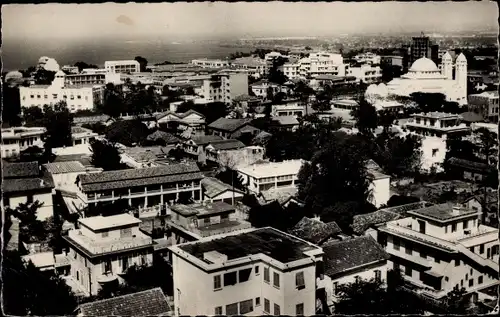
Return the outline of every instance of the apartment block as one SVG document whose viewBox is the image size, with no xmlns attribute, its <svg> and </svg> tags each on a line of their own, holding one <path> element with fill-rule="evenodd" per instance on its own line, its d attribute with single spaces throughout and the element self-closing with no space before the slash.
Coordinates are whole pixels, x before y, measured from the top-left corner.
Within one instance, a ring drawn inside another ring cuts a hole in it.
<svg viewBox="0 0 500 317">
<path fill-rule="evenodd" d="M 69 246 L 69 256 L 71 260 L 71 276 L 69 285 L 86 295 L 96 295 L 104 285 L 115 282 L 123 283 L 123 279 L 119 275 L 126 272 L 131 265 L 152 265 L 153 257 L 153 240 L 139 230 L 140 220 L 126 213 L 107 217 L 100 216 L 78 219 L 79 229 L 70 230 L 67 236 L 63 236 Z"/>
<path fill-rule="evenodd" d="M 303 160 L 287 160 L 289 161 L 277 162 L 270 162 L 256 163 L 251 165 L 239 167 L 238 166 L 237 171 L 243 178 L 243 183 L 248 189 L 250 191 L 257 194 L 263 191 L 275 188 L 282 188 L 295 187 L 298 173 L 304 162 Z"/>
<path fill-rule="evenodd" d="M 378 241 L 392 257 L 388 264 L 390 268 L 401 270 L 405 280 L 416 287 L 416 292 L 437 299 L 442 298 L 456 286 L 465 288 L 469 293 L 498 284 L 499 254 L 498 229 L 479 224 L 480 212 L 448 203 L 407 211 L 405 218 L 389 221 L 386 225 L 378 227 Z"/>
<path fill-rule="evenodd" d="M 379 66 L 373 66 L 369 64 L 365 64 L 358 67 L 349 66 L 348 71 L 348 75 L 356 77 L 357 80 L 364 83 L 368 84 L 375 83 L 380 81 L 382 76 L 381 70 Z"/>
<path fill-rule="evenodd" d="M 323 260 L 321 248 L 302 240 L 272 228 L 266 227 L 232 234 L 216 236 L 189 243 L 169 247 L 173 254 L 174 296 L 175 315 L 260 315 L 264 314 L 277 315 L 314 315 L 316 311 L 316 264 Z"/>
<path fill-rule="evenodd" d="M 499 116 L 499 96 L 498 91 L 489 91 L 478 94 L 472 94 L 468 96 L 468 105 L 469 111 L 475 112 L 480 114 L 486 120 L 493 123 L 497 123 Z"/>
<path fill-rule="evenodd" d="M 105 61 L 104 67 L 108 73 L 120 73 L 127 74 L 136 73 L 140 72 L 140 65 L 138 61 L 132 60 L 121 60 L 119 61 Z"/>
<path fill-rule="evenodd" d="M 46 133 L 46 129 L 42 127 L 17 127 L 13 128 L 1 129 L 2 134 L 1 139 L 2 139 L 1 154 L 3 158 L 14 157 L 19 156 L 21 151 L 23 151 L 30 147 L 35 146 L 40 148 L 44 147 L 43 135 Z"/>
<path fill-rule="evenodd" d="M 220 68 L 229 67 L 230 65 L 229 61 L 225 61 L 218 59 L 209 59 L 206 58 L 202 59 L 196 59 L 191 61 L 191 64 L 203 68 Z"/>
<path fill-rule="evenodd" d="M 197 93 L 203 97 L 208 102 L 215 102 L 232 103 L 235 98 L 239 96 L 248 94 L 248 73 L 235 71 L 224 71 L 210 77 L 210 79 L 204 79 L 201 87 L 197 89 Z"/>
</svg>

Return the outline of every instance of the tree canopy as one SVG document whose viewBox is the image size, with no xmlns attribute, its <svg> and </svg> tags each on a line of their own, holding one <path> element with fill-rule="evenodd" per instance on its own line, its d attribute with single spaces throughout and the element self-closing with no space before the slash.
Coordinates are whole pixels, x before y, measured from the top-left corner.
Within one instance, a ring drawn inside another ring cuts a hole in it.
<svg viewBox="0 0 500 317">
<path fill-rule="evenodd" d="M 148 63 L 147 59 L 141 56 L 137 56 L 133 59 L 138 62 L 139 62 L 140 68 L 140 72 L 147 72 L 147 67 Z"/>
<path fill-rule="evenodd" d="M 120 143 L 126 146 L 131 146 L 134 144 L 138 144 L 145 140 L 150 133 L 150 132 L 146 125 L 136 118 L 132 120 L 120 120 L 113 123 L 108 127 L 106 134 L 106 139 L 113 143 Z"/>
<path fill-rule="evenodd" d="M 356 122 L 356 126 L 361 133 L 366 134 L 371 134 L 377 128 L 378 124 L 378 116 L 376 108 L 373 106 L 362 96 L 358 101 L 359 106 L 351 111 L 351 115 L 352 115 Z"/>
<path fill-rule="evenodd" d="M 94 166 L 101 168 L 106 171 L 118 170 L 126 168 L 126 165 L 121 163 L 121 158 L 118 149 L 115 144 L 102 140 L 93 140 L 90 145 L 92 154 L 91 157 L 91 161 Z"/>
</svg>

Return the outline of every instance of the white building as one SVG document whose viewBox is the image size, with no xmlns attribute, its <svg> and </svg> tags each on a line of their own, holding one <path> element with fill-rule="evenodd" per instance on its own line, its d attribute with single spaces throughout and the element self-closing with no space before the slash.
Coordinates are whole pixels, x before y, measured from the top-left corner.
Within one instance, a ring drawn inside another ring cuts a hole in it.
<svg viewBox="0 0 500 317">
<path fill-rule="evenodd" d="M 404 128 L 411 132 L 423 137 L 422 140 L 422 170 L 429 170 L 434 166 L 439 170 L 441 169 L 440 164 L 444 162 L 446 151 L 446 142 L 447 136 L 451 134 L 458 135 L 466 135 L 470 133 L 470 128 L 463 123 L 461 123 L 461 115 L 435 112 L 425 113 L 413 114 L 411 119 L 404 124 Z"/>
<path fill-rule="evenodd" d="M 281 71 L 286 75 L 288 79 L 292 79 L 299 78 L 300 76 L 300 64 L 298 63 L 284 63 L 280 68 Z"/>
<path fill-rule="evenodd" d="M 348 71 L 348 76 L 352 76 L 356 78 L 360 82 L 368 84 L 374 83 L 380 81 L 382 76 L 380 66 L 373 66 L 369 64 L 365 64 L 358 67 L 349 66 Z"/>
<path fill-rule="evenodd" d="M 131 73 L 136 73 L 140 72 L 140 65 L 138 61 L 134 60 L 122 60 L 118 61 L 105 61 L 104 67 L 108 73 L 122 73 L 126 74 Z"/>
<path fill-rule="evenodd" d="M 267 97 L 268 99 L 268 90 L 271 89 L 273 93 L 274 96 L 278 93 L 282 92 L 286 94 L 287 94 L 291 91 L 290 90 L 287 86 L 283 85 L 275 84 L 277 83 L 270 82 L 266 79 L 264 79 L 250 85 L 252 91 L 255 96 L 266 99 Z"/>
<path fill-rule="evenodd" d="M 231 67 L 233 68 L 247 70 L 250 76 L 257 78 L 264 76 L 268 71 L 268 65 L 265 61 L 258 58 L 252 57 L 242 57 L 235 60 L 231 62 Z"/>
<path fill-rule="evenodd" d="M 82 73 L 66 75 L 65 78 L 65 85 L 71 86 L 86 85 L 104 85 L 110 83 L 117 85 L 122 83 L 121 77 L 119 73 L 94 73 L 88 72 L 86 73 L 82 72 Z"/>
<path fill-rule="evenodd" d="M 390 176 L 383 173 L 382 169 L 371 159 L 366 165 L 368 177 L 370 181 L 369 190 L 371 190 L 371 196 L 369 200 L 374 206 L 378 208 L 382 205 L 385 205 L 390 198 Z"/>
<path fill-rule="evenodd" d="M 151 265 L 153 260 L 153 242 L 151 238 L 143 233 L 139 229 L 140 220 L 128 214 L 121 214 L 107 217 L 100 216 L 78 219 L 79 229 L 74 229 L 69 231 L 67 236 L 62 236 L 69 244 L 69 255 L 71 259 L 71 284 L 86 295 L 96 295 L 103 285 L 118 281 L 122 284 L 123 280 L 119 275 L 125 272 L 131 265 Z"/>
<path fill-rule="evenodd" d="M 78 74 L 79 72 L 79 68 L 77 66 L 65 65 L 61 67 L 61 70 L 64 71 L 69 72 L 71 74 Z"/>
<path fill-rule="evenodd" d="M 300 64 L 303 60 L 309 68 L 307 72 L 309 76 L 313 77 L 317 75 L 328 74 L 342 77 L 346 75 L 346 67 L 343 61 L 343 58 L 341 54 L 337 54 L 324 52 L 318 52 L 316 53 L 311 53 L 307 59 L 300 60 L 299 62 Z"/>
<path fill-rule="evenodd" d="M 204 98 L 207 103 L 212 102 L 232 103 L 235 98 L 239 96 L 248 94 L 248 75 L 249 74 L 235 71 L 224 71 L 212 76 L 208 79 L 203 80 L 203 85 L 199 88 L 195 89 L 196 93 Z"/>
<path fill-rule="evenodd" d="M 448 101 L 458 102 L 461 105 L 467 104 L 467 61 L 463 53 L 457 57 L 454 65 L 451 55 L 448 53 L 443 56 L 442 60 L 441 71 L 433 61 L 427 58 L 423 57 L 415 61 L 410 68 L 408 73 L 401 76 L 401 78 L 395 78 L 387 84 L 388 93 L 392 95 L 408 96 L 415 92 L 430 93 L 443 93 Z"/>
<path fill-rule="evenodd" d="M 30 147 L 35 146 L 40 148 L 44 148 L 44 143 L 42 139 L 43 135 L 46 133 L 46 129 L 42 127 L 17 127 L 13 128 L 1 129 L 2 134 L 1 138 L 2 138 L 1 154 L 3 158 L 19 156 L 21 151 L 23 151 Z"/>
<path fill-rule="evenodd" d="M 55 74 L 55 77 L 51 85 L 32 85 L 28 87 L 19 87 L 21 108 L 36 107 L 43 108 L 44 105 L 53 105 L 64 100 L 66 103 L 70 112 L 75 112 L 79 110 L 93 110 L 95 103 L 102 101 L 103 95 L 103 87 L 98 85 L 65 85 L 65 79 L 66 75 L 61 70 Z"/>
<path fill-rule="evenodd" d="M 370 52 L 366 52 L 368 53 L 362 53 L 357 55 L 353 58 L 357 63 L 364 64 L 376 65 L 380 65 L 381 61 L 381 56 L 375 54 Z"/>
<path fill-rule="evenodd" d="M 49 172 L 52 176 L 54 183 L 56 189 L 60 189 L 72 192 L 78 192 L 78 187 L 76 182 L 78 175 L 84 174 L 88 171 L 81 162 L 75 161 L 69 161 L 65 162 L 48 163 L 43 165 L 43 168 Z"/>
<path fill-rule="evenodd" d="M 288 160 L 290 161 L 276 162 L 269 162 L 257 163 L 250 165 L 237 167 L 236 170 L 243 178 L 243 184 L 252 192 L 257 194 L 263 191 L 275 188 L 281 188 L 294 187 L 297 180 L 298 173 L 304 162 L 303 160 Z"/>
<path fill-rule="evenodd" d="M 497 90 L 493 91 L 483 92 L 479 94 L 472 94 L 468 96 L 468 107 L 469 111 L 473 111 L 482 115 L 482 117 L 490 122 L 497 123 L 499 116 L 499 95 Z"/>
<path fill-rule="evenodd" d="M 315 314 L 316 292 L 315 284 L 316 272 L 316 263 L 322 261 L 323 252 L 321 248 L 275 229 L 268 228 L 252 229 L 237 233 L 206 238 L 196 242 L 173 246 L 169 248 L 173 254 L 174 296 L 175 315 L 260 315 L 264 314 L 279 315 L 301 315 L 310 316 Z"/>
<path fill-rule="evenodd" d="M 72 145 L 63 147 L 52 148 L 52 153 L 56 155 L 73 155 L 77 154 L 88 155 L 92 154 L 90 143 L 98 137 L 98 134 L 89 129 L 77 126 L 71 127 L 71 128 Z"/>
<path fill-rule="evenodd" d="M 286 100 L 281 102 L 283 103 L 279 104 L 273 104 L 272 107 L 271 115 L 276 117 L 279 116 L 304 116 L 306 113 L 306 106 L 299 100 L 296 99 L 292 100 Z"/>
<path fill-rule="evenodd" d="M 407 211 L 407 218 L 390 221 L 384 226 L 378 228 L 378 240 L 390 255 L 389 268 L 402 270 L 404 279 L 417 287 L 417 292 L 438 299 L 443 297 L 456 286 L 464 288 L 469 293 L 498 284 L 499 254 L 498 229 L 478 224 L 481 212 L 447 204 L 441 204 L 419 209 Z"/>
<path fill-rule="evenodd" d="M 230 65 L 229 61 L 226 61 L 218 59 L 209 59 L 205 58 L 203 59 L 196 59 L 191 61 L 191 65 L 192 64 L 202 68 L 222 68 L 229 67 Z"/>
</svg>

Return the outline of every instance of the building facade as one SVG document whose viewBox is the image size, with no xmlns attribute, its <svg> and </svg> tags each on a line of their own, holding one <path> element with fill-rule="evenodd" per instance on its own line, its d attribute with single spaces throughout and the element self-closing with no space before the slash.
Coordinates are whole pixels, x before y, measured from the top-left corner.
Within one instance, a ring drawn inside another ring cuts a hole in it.
<svg viewBox="0 0 500 317">
<path fill-rule="evenodd" d="M 129 74 L 136 73 L 140 72 L 140 65 L 138 61 L 132 60 L 122 60 L 118 61 L 105 61 L 104 67 L 107 73 L 118 73 Z"/>
<path fill-rule="evenodd" d="M 16 157 L 20 155 L 20 152 L 25 150 L 30 147 L 35 146 L 40 148 L 44 147 L 43 135 L 46 133 L 46 129 L 42 127 L 16 127 L 14 128 L 2 129 L 2 139 L 1 154 L 3 158 Z"/>
<path fill-rule="evenodd" d="M 248 73 L 235 71 L 225 71 L 212 76 L 208 79 L 203 80 L 202 86 L 194 91 L 199 95 L 203 96 L 203 98 L 207 103 L 212 102 L 232 103 L 235 98 L 239 96 L 248 94 Z"/>
<path fill-rule="evenodd" d="M 379 66 L 373 66 L 369 64 L 365 64 L 358 67 L 349 66 L 348 71 L 348 76 L 352 76 L 356 78 L 360 82 L 364 83 L 369 84 L 375 83 L 380 81 L 382 76 L 381 70 Z"/>
<path fill-rule="evenodd" d="M 152 265 L 153 257 L 153 240 L 139 230 L 140 220 L 126 213 L 107 217 L 100 216 L 78 219 L 79 229 L 70 230 L 67 236 L 63 236 L 69 246 L 68 254 L 71 260 L 71 279 L 85 295 L 96 295 L 103 286 L 109 283 L 123 283 L 123 279 L 119 275 L 125 273 L 131 265 L 145 266 Z"/>
<path fill-rule="evenodd" d="M 469 293 L 498 284 L 499 252 L 498 229 L 479 224 L 480 212 L 449 204 L 441 204 L 415 210 L 407 211 L 406 218 L 390 221 L 385 225 L 378 228 L 378 241 L 391 256 L 388 264 L 391 269 L 400 270 L 405 280 L 418 288 L 417 292 L 439 300 L 455 287 L 464 288 Z"/>
<path fill-rule="evenodd" d="M 499 96 L 498 91 L 490 91 L 477 94 L 472 94 L 468 96 L 468 105 L 469 111 L 475 112 L 481 114 L 483 118 L 490 122 L 494 123 L 498 123 L 499 111 Z"/>
<path fill-rule="evenodd" d="M 203 68 L 220 68 L 229 67 L 230 65 L 229 61 L 225 61 L 217 59 L 208 59 L 204 58 L 206 59 L 196 59 L 191 61 L 191 64 Z"/>
<path fill-rule="evenodd" d="M 249 191 L 258 194 L 263 191 L 275 188 L 282 188 L 295 187 L 297 180 L 297 176 L 300 169 L 304 162 L 301 160 L 288 160 L 290 161 L 276 162 L 272 162 L 258 163 L 246 166 L 238 167 L 237 171 L 243 178 L 243 184 L 247 187 Z"/>
<path fill-rule="evenodd" d="M 78 74 L 71 74 L 65 76 L 65 85 L 72 85 L 76 86 L 83 85 L 104 85 L 110 83 L 117 85 L 122 83 L 120 73 L 80 73 Z"/>
<path fill-rule="evenodd" d="M 316 292 L 315 287 L 316 263 L 322 261 L 322 249 L 305 241 L 268 227 L 259 229 L 252 229 L 242 232 L 205 238 L 197 242 L 178 245 L 169 248 L 173 254 L 174 294 L 175 315 L 260 315 L 264 314 L 279 315 L 302 315 L 309 316 L 315 314 Z M 277 250 L 285 248 L 290 251 L 283 253 Z"/>
</svg>

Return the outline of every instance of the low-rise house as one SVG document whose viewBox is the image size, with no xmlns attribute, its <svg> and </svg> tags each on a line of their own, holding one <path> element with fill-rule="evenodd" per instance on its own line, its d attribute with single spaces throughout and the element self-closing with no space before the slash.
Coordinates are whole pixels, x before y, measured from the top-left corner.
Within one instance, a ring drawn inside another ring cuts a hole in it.
<svg viewBox="0 0 500 317">
<path fill-rule="evenodd" d="M 448 164 L 458 173 L 456 174 L 460 174 L 464 180 L 477 181 L 481 181 L 496 171 L 495 167 L 490 166 L 485 163 L 471 161 L 463 159 L 453 157 L 448 160 Z"/>
<path fill-rule="evenodd" d="M 425 295 L 437 300 L 442 299 L 455 287 L 464 288 L 467 293 L 473 293 L 485 288 L 498 284 L 498 262 L 499 252 L 498 229 L 479 224 L 481 214 L 477 211 L 448 203 L 418 209 L 406 211 L 407 217 L 391 221 L 385 225 L 378 227 L 378 241 L 391 256 L 388 265 L 390 269 L 400 270 L 405 280 L 412 285 L 417 293 Z"/>
<path fill-rule="evenodd" d="M 274 83 L 264 79 L 260 81 L 250 85 L 251 88 L 254 95 L 265 99 L 268 98 L 268 91 L 272 90 L 273 94 L 273 96 L 281 92 L 285 93 L 287 96 L 290 91 L 291 91 L 287 86 Z"/>
<path fill-rule="evenodd" d="M 265 131 L 262 131 L 256 135 L 252 141 L 252 144 L 257 145 L 265 146 L 272 136 L 272 134 Z"/>
<path fill-rule="evenodd" d="M 67 236 L 63 236 L 69 246 L 69 256 L 71 260 L 71 285 L 86 295 L 96 295 L 105 284 L 116 282 L 123 283 L 123 279 L 119 275 L 126 272 L 131 265 L 152 265 L 154 245 L 152 239 L 139 230 L 140 220 L 126 213 L 107 217 L 100 216 L 78 219 L 79 229 L 70 230 Z"/>
<path fill-rule="evenodd" d="M 223 138 L 217 135 L 206 135 L 204 136 L 195 136 L 188 140 L 183 143 L 183 147 L 186 153 L 193 155 L 197 157 L 204 152 L 204 148 L 211 142 L 215 142 L 223 140 Z"/>
<path fill-rule="evenodd" d="M 335 221 L 325 223 L 320 220 L 316 218 L 312 218 L 303 217 L 293 228 L 289 230 L 289 233 L 300 238 L 319 246 L 331 239 L 337 240 L 342 239 L 338 236 L 342 235 L 342 231 Z"/>
<path fill-rule="evenodd" d="M 241 135 L 246 134 L 257 135 L 260 131 L 260 130 L 250 125 L 251 120 L 245 119 L 236 119 L 220 118 L 208 125 L 208 133 L 214 135 L 220 136 L 225 139 L 235 139 L 240 137 Z"/>
<path fill-rule="evenodd" d="M 71 129 L 72 144 L 71 146 L 55 148 L 52 149 L 53 154 L 57 155 L 76 154 L 85 154 L 89 155 L 92 153 L 90 143 L 95 140 L 98 134 L 89 129 L 84 128 L 79 126 L 73 126 Z"/>
<path fill-rule="evenodd" d="M 172 245 L 185 242 L 194 241 L 207 237 L 217 235 L 238 231 L 251 228 L 250 223 L 237 217 L 235 207 L 222 201 L 212 202 L 206 202 L 187 205 L 181 204 L 177 204 L 170 207 L 171 213 L 171 220 L 166 222 L 170 229 L 170 239 Z"/>
<path fill-rule="evenodd" d="M 77 309 L 77 316 L 139 316 L 143 317 L 148 316 L 173 316 L 173 310 L 172 305 L 167 299 L 160 288 L 156 288 L 147 290 L 102 300 L 95 301 L 79 305 Z"/>
<path fill-rule="evenodd" d="M 229 184 L 224 183 L 216 178 L 210 177 L 204 177 L 201 181 L 203 201 L 215 202 L 220 201 L 232 204 L 241 200 L 244 196 L 244 192 L 236 188 Z"/>
<path fill-rule="evenodd" d="M 298 121 L 296 116 L 276 116 L 278 117 L 273 117 L 270 125 L 271 127 L 283 130 L 293 131 L 298 128 L 299 124 L 299 121 Z"/>
<path fill-rule="evenodd" d="M 390 197 L 390 176 L 383 173 L 383 171 L 378 164 L 376 164 L 373 160 L 369 160 L 366 165 L 367 173 L 368 177 L 370 181 L 369 190 L 371 190 L 371 196 L 369 201 L 378 208 L 382 205 L 386 204 Z"/>
<path fill-rule="evenodd" d="M 54 183 L 51 174 L 41 170 L 37 162 L 15 163 L 10 163 L 4 162 L 2 168 L 3 180 L 2 184 L 3 202 L 3 207 L 15 209 L 22 203 L 32 203 L 36 201 L 42 203 L 41 207 L 37 210 L 37 219 L 44 220 L 53 215 L 53 197 Z"/>
<path fill-rule="evenodd" d="M 221 153 L 228 151 L 241 149 L 245 147 L 245 144 L 238 140 L 234 139 L 225 139 L 227 140 L 214 141 L 210 142 L 204 149 L 205 159 L 215 162 L 219 162 L 221 158 Z"/>
<path fill-rule="evenodd" d="M 160 146 L 140 147 L 128 147 L 123 149 L 120 154 L 121 162 L 132 168 L 137 168 L 156 167 L 160 165 L 159 162 L 167 159 L 169 151 L 176 146 L 170 145 L 164 147 Z"/>
<path fill-rule="evenodd" d="M 286 187 L 284 188 L 273 188 L 259 192 L 259 196 L 265 204 L 269 204 L 276 201 L 283 207 L 287 207 L 290 203 L 294 203 L 300 206 L 302 206 L 305 204 L 297 198 L 298 190 L 296 187 Z"/>
<path fill-rule="evenodd" d="M 225 235 L 205 238 L 198 241 L 169 247 L 173 255 L 174 299 L 175 315 L 259 315 L 263 314 L 282 315 L 300 315 L 309 316 L 315 314 L 316 294 L 315 280 L 317 263 L 322 261 L 323 255 L 321 248 L 275 229 L 269 228 L 252 229 Z"/>
<path fill-rule="evenodd" d="M 44 147 L 43 137 L 46 132 L 46 129 L 42 127 L 16 127 L 14 128 L 2 129 L 1 132 L 2 145 L 1 146 L 1 155 L 3 158 L 16 157 L 20 155 L 21 151 L 23 151 L 30 147 L 35 146 L 40 148 Z"/>
<path fill-rule="evenodd" d="M 179 199 L 179 195 L 188 195 L 196 201 L 201 201 L 201 187 L 200 182 L 203 176 L 196 164 L 186 163 L 177 163 L 158 167 L 112 171 L 108 171 L 100 173 L 78 175 L 78 184 L 80 191 L 84 194 L 89 208 L 96 207 L 96 204 L 115 201 L 122 199 L 127 200 L 130 206 L 141 207 L 170 204 Z"/>
<path fill-rule="evenodd" d="M 220 150 L 217 157 L 217 161 L 219 165 L 231 168 L 235 169 L 234 168 L 238 166 L 246 166 L 253 163 L 263 160 L 265 155 L 265 148 L 258 146 L 252 145 L 254 146 L 246 146 L 233 149 Z"/>
<path fill-rule="evenodd" d="M 150 142 L 163 143 L 166 145 L 174 145 L 179 143 L 180 139 L 170 133 L 159 130 L 157 130 L 147 136 L 146 140 Z"/>
<path fill-rule="evenodd" d="M 468 105 L 469 111 L 472 111 L 481 114 L 483 118 L 487 119 L 490 122 L 497 123 L 499 115 L 499 97 L 498 90 L 483 92 L 479 94 L 472 94 L 468 96 Z"/>
<path fill-rule="evenodd" d="M 493 226 L 491 227 L 496 227 L 498 223 L 498 190 L 493 190 L 491 191 L 487 191 L 486 195 L 482 194 L 478 194 L 468 198 L 462 203 L 463 206 L 476 211 L 480 212 L 482 216 L 481 219 L 483 224 Z M 484 205 L 487 208 L 483 208 Z"/>
<path fill-rule="evenodd" d="M 206 119 L 204 115 L 200 113 L 193 110 L 188 110 L 187 112 L 181 113 L 177 113 L 169 111 L 162 113 L 156 115 L 157 125 L 165 124 L 169 128 L 182 132 L 188 129 L 192 130 L 192 135 L 204 135 L 205 131 L 206 123 Z"/>
<path fill-rule="evenodd" d="M 262 101 L 258 98 L 253 96 L 245 95 L 241 95 L 234 98 L 234 102 L 236 106 L 241 108 L 243 111 L 247 113 L 260 105 Z"/>
<path fill-rule="evenodd" d="M 304 160 L 287 160 L 289 161 L 277 162 L 258 162 L 251 165 L 238 167 L 237 170 L 239 174 L 243 177 L 243 184 L 247 187 L 249 191 L 257 194 L 263 191 L 275 188 L 285 188 L 295 187 L 295 183 L 297 180 L 297 176 L 300 169 L 303 164 Z"/>
<path fill-rule="evenodd" d="M 342 284 L 353 283 L 361 279 L 366 280 L 374 279 L 383 282 L 387 281 L 387 263 L 389 256 L 382 246 L 380 246 L 372 237 L 365 236 L 339 241 L 333 241 L 323 245 L 324 259 L 324 274 L 330 278 L 333 284 L 333 296 L 335 297 L 338 286 Z"/>
<path fill-rule="evenodd" d="M 30 262 L 41 271 L 44 272 L 46 271 L 65 276 L 69 275 L 70 271 L 70 265 L 71 261 L 69 257 L 65 253 L 61 254 L 54 254 L 53 251 L 48 251 L 46 252 L 41 252 L 22 256 L 22 260 L 26 263 Z"/>
<path fill-rule="evenodd" d="M 55 189 L 75 192 L 78 191 L 78 185 L 77 187 L 76 182 L 78 175 L 87 173 L 87 168 L 85 168 L 81 162 L 75 161 L 69 161 L 67 162 L 63 162 L 51 163 L 43 164 L 43 169 L 49 172 L 52 176 L 55 187 Z"/>
<path fill-rule="evenodd" d="M 280 103 L 281 104 L 276 104 L 272 105 L 272 108 L 271 115 L 275 117 L 284 116 L 304 116 L 306 111 L 305 106 L 300 100 L 296 99 L 288 99 L 290 100 L 285 100 Z"/>
</svg>

